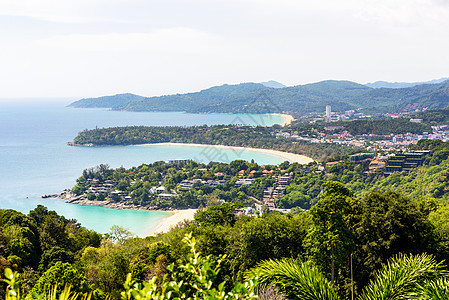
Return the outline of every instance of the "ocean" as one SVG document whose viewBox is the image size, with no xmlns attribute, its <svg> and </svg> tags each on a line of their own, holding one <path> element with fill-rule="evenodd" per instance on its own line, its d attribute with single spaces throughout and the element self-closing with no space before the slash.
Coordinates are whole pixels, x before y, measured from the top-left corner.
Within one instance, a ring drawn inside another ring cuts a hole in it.
<svg viewBox="0 0 449 300">
<path fill-rule="evenodd" d="M 101 164 L 108 164 L 112 167 L 129 167 L 176 158 L 194 159 L 201 162 L 217 161 L 228 162 L 237 159 L 253 160 L 262 164 L 278 164 L 283 160 L 270 155 L 248 151 L 238 152 L 231 149 L 222 149 L 218 151 L 210 151 L 206 148 L 196 147 L 178 147 L 157 145 L 149 147 L 130 146 L 98 147 L 66 147 L 66 142 L 71 141 L 81 130 L 96 128 L 133 125 L 164 126 L 180 126 L 228 124 L 269 125 L 282 123 L 282 117 L 273 115 L 192 114 L 177 112 L 121 112 L 102 109 L 79 109 L 65 107 L 66 103 L 61 104 L 38 102 L 27 103 L 0 103 L 0 209 L 14 209 L 26 214 L 40 204 L 68 218 L 77 219 L 83 226 L 101 233 L 107 233 L 112 225 L 118 225 L 128 229 L 135 234 L 141 236 L 156 226 L 169 213 L 163 212 L 109 209 L 104 207 L 75 205 L 66 203 L 59 199 L 42 199 L 40 195 L 61 193 L 65 188 L 71 188 L 84 169 Z"/>
</svg>

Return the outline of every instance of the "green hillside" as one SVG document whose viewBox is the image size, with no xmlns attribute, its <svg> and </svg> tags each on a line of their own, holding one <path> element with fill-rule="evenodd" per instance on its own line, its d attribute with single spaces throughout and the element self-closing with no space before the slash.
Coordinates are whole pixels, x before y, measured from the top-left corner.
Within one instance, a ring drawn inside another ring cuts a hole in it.
<svg viewBox="0 0 449 300">
<path fill-rule="evenodd" d="M 416 168 L 409 172 L 394 173 L 377 182 L 373 187 L 377 190 L 391 190 L 397 192 L 402 193 L 414 198 L 427 197 L 441 198 L 445 200 L 449 200 L 449 153 L 449 142 L 443 142 L 439 140 L 420 140 L 417 144 L 412 146 L 410 150 L 431 150 L 433 153 L 424 160 L 423 166 Z"/>
<path fill-rule="evenodd" d="M 449 108 L 443 108 L 445 109 L 428 110 L 415 114 L 415 118 L 422 119 L 424 123 L 429 123 L 427 124 L 433 123 L 442 124 L 440 123 L 445 123 L 449 121 Z"/>
<path fill-rule="evenodd" d="M 123 94 L 119 94 L 111 96 L 106 96 L 95 98 L 85 98 L 74 102 L 69 105 L 70 107 L 85 108 L 111 108 L 118 105 L 122 105 L 131 101 L 134 101 L 139 99 L 143 99 L 144 97 L 128 93 Z"/>
<path fill-rule="evenodd" d="M 199 92 L 183 94 L 179 94 L 156 97 L 143 98 L 121 104 L 113 107 L 114 110 L 143 111 L 180 111 L 201 112 L 205 106 L 207 112 L 222 112 L 219 107 L 223 106 L 228 107 L 228 103 L 235 99 L 244 99 L 245 103 L 249 101 L 261 90 L 267 89 L 264 85 L 255 83 L 244 83 L 236 85 L 226 85 L 218 86 L 203 90 Z"/>
<path fill-rule="evenodd" d="M 115 110 L 140 111 L 184 111 L 194 113 L 266 113 L 287 112 L 296 113 L 323 112 L 326 105 L 331 105 L 333 111 L 342 111 L 361 108 L 368 109 L 373 112 L 401 112 L 405 110 L 413 111 L 417 109 L 441 109 L 449 105 L 449 81 L 436 84 L 426 84 L 405 88 L 392 89 L 388 88 L 371 88 L 354 82 L 329 80 L 310 84 L 281 88 L 271 88 L 258 83 L 245 83 L 234 85 L 224 85 L 214 87 L 193 93 L 169 95 L 156 97 L 144 97 L 128 94 L 82 100 L 72 103 L 71 106 L 80 107 L 109 107 Z"/>
</svg>

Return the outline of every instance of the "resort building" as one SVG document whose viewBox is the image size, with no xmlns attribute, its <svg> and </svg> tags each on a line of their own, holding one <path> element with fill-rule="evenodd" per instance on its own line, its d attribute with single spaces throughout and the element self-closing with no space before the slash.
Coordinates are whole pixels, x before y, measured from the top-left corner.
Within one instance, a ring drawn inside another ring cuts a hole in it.
<svg viewBox="0 0 449 300">
<path fill-rule="evenodd" d="M 409 153 L 399 154 L 395 155 L 389 158 L 388 161 L 385 172 L 388 175 L 394 172 L 409 171 L 417 167 L 422 165 L 424 159 L 426 155 L 430 155 L 433 153 L 430 151 L 414 151 Z"/>
</svg>

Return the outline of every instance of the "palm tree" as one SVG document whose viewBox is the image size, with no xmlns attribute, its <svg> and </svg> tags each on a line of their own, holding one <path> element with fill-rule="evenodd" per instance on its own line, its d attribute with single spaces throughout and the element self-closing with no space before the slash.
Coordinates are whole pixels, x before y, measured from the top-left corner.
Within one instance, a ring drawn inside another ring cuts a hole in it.
<svg viewBox="0 0 449 300">
<path fill-rule="evenodd" d="M 318 269 L 310 262 L 303 262 L 289 258 L 263 261 L 252 272 L 248 274 L 248 277 L 258 278 L 259 282 L 263 284 L 270 284 L 275 285 L 285 292 L 290 299 L 317 300 L 339 300 L 338 296 L 335 290 L 331 284 Z"/>
<path fill-rule="evenodd" d="M 362 300 L 383 299 L 387 300 L 406 299 L 435 299 L 433 298 L 423 297 L 428 287 L 431 292 L 431 286 L 444 279 L 447 281 L 448 276 L 448 272 L 442 268 L 442 264 L 437 262 L 433 256 L 425 254 L 413 255 L 408 255 L 400 254 L 391 259 L 376 273 L 375 277 L 371 280 L 358 299 Z"/>
<path fill-rule="evenodd" d="M 357 299 L 362 300 L 390 300 L 405 299 L 438 300 L 449 299 L 449 272 L 443 269 L 442 264 L 437 262 L 433 256 L 425 254 L 415 255 L 409 255 L 399 254 L 388 261 L 376 274 Z M 312 262 L 305 262 L 289 258 L 284 259 L 263 261 L 248 274 L 248 278 L 258 278 L 262 284 L 271 284 L 277 286 L 292 299 L 316 300 L 339 299 L 336 290 Z"/>
<path fill-rule="evenodd" d="M 437 300 L 445 300 L 449 299 L 449 279 L 445 278 L 441 279 L 439 279 L 434 281 L 426 282 L 422 285 L 418 285 L 418 295 L 422 298 L 420 299 Z"/>
</svg>

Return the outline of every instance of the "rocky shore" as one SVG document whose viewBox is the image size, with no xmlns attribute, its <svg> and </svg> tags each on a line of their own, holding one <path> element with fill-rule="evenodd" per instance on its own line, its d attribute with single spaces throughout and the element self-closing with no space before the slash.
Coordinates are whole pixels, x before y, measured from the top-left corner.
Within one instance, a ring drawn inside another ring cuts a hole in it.
<svg viewBox="0 0 449 300">
<path fill-rule="evenodd" d="M 88 147 L 94 147 L 95 145 L 93 143 L 79 144 L 72 142 L 67 142 L 66 145 L 69 146 L 73 146 Z"/>
<path fill-rule="evenodd" d="M 131 203 L 110 201 L 108 200 L 100 201 L 92 200 L 88 200 L 85 196 L 81 195 L 76 195 L 66 188 L 62 193 L 58 194 L 46 194 L 41 196 L 41 198 L 57 198 L 62 199 L 66 201 L 66 203 L 84 205 L 89 205 L 102 206 L 115 209 L 122 209 L 145 210 L 149 210 L 156 211 L 154 210 L 172 211 L 176 209 L 171 208 L 161 208 L 156 206 L 152 206 L 136 205 Z"/>
</svg>

